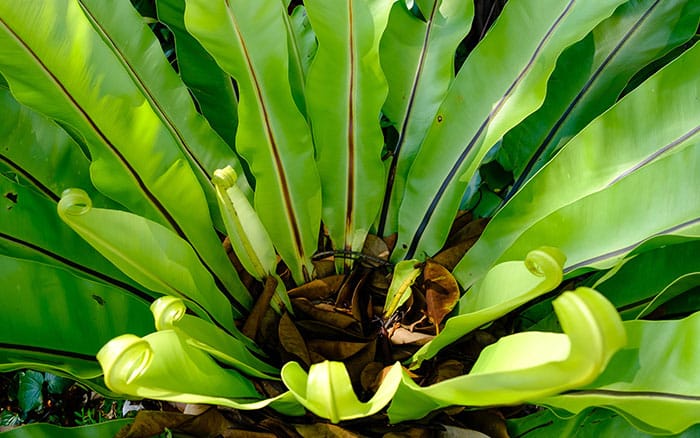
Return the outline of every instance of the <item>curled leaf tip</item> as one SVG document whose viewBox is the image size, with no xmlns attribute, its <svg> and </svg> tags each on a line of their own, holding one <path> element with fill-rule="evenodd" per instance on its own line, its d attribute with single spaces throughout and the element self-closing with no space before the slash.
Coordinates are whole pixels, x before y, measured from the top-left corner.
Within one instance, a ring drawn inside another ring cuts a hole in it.
<svg viewBox="0 0 700 438">
<path fill-rule="evenodd" d="M 61 198 L 58 204 L 58 208 L 59 214 L 65 215 L 78 216 L 87 213 L 92 207 L 92 202 L 89 196 L 84 190 L 75 188 L 70 188 L 63 191 Z"/>
<path fill-rule="evenodd" d="M 213 175 L 212 182 L 213 184 L 221 187 L 226 189 L 235 185 L 238 178 L 238 176 L 234 169 L 230 166 L 226 166 L 225 168 L 215 170 Z"/>
<path fill-rule="evenodd" d="M 542 277 L 546 277 L 560 273 L 566 260 L 566 256 L 558 248 L 552 247 L 544 246 L 534 250 L 530 251 L 527 255 L 524 262 L 528 270 L 535 275 Z"/>
<path fill-rule="evenodd" d="M 142 375 L 148 368 L 153 358 L 153 353 L 148 342 L 134 335 L 128 334 L 116 337 L 103 346 L 97 354 L 98 361 L 103 369 L 105 378 L 105 383 L 111 390 L 121 393 L 126 393 L 125 388 Z"/>
<path fill-rule="evenodd" d="M 180 320 L 186 313 L 187 309 L 182 299 L 170 296 L 163 296 L 152 303 L 150 307 L 154 317 L 156 328 L 158 331 L 170 329 L 174 326 L 174 323 Z"/>
</svg>

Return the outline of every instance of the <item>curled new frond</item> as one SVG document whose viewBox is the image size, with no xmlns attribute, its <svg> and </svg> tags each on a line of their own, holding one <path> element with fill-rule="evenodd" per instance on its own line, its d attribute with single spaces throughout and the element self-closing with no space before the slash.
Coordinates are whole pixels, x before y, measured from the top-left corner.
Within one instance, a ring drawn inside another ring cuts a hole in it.
<svg viewBox="0 0 700 438">
<path fill-rule="evenodd" d="M 84 190 L 75 188 L 70 188 L 62 191 L 62 196 L 58 204 L 59 215 L 68 215 L 77 216 L 82 215 L 90 211 L 92 207 L 92 201 L 88 195 Z"/>
</svg>

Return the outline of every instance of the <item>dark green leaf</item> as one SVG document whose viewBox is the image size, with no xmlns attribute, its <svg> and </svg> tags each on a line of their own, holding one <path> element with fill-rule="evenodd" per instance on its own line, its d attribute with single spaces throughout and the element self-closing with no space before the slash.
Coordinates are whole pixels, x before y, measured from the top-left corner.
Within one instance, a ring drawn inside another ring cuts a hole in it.
<svg viewBox="0 0 700 438">
<path fill-rule="evenodd" d="M 44 375 L 44 379 L 47 384 L 47 390 L 49 394 L 62 394 L 67 388 L 73 384 L 72 380 L 46 372 Z"/>
<path fill-rule="evenodd" d="M 19 374 L 19 383 L 17 397 L 20 408 L 25 415 L 31 411 L 38 409 L 43 405 L 43 392 L 44 377 L 43 373 L 31 370 L 27 370 Z"/>
<path fill-rule="evenodd" d="M 8 431 L 0 434 L 1 438 L 35 438 L 40 437 L 63 438 L 100 438 L 114 436 L 124 427 L 132 423 L 134 419 L 119 419 L 86 426 L 74 427 L 61 427 L 53 424 L 41 423 L 32 424 Z"/>
</svg>

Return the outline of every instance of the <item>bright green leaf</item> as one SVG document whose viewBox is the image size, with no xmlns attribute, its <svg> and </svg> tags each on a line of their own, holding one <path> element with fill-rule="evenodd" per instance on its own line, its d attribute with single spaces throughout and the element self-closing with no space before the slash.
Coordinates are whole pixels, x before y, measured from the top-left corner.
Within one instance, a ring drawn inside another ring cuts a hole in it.
<svg viewBox="0 0 700 438">
<path fill-rule="evenodd" d="M 381 160 L 383 140 L 379 119 L 388 88 L 379 60 L 379 42 L 387 23 L 393 0 L 345 0 L 341 2 L 330 2 L 323 0 L 306 0 L 305 5 L 319 45 L 316 55 L 309 69 L 306 90 L 309 116 L 313 120 L 312 127 L 323 197 L 323 223 L 328 228 L 331 240 L 336 249 L 348 251 L 361 251 L 366 237 L 379 212 L 385 178 L 384 166 Z"/>
<path fill-rule="evenodd" d="M 583 40 L 566 50 L 560 58 L 548 84 L 547 97 L 541 108 L 512 130 L 504 138 L 501 153 L 507 155 L 510 168 L 515 167 L 515 176 L 519 178 L 509 192 L 514 192 L 550 159 L 552 155 L 593 119 L 615 103 L 619 94 L 638 70 L 675 47 L 687 41 L 697 30 L 700 13 L 700 3 L 692 0 L 669 1 L 649 0 L 633 0 L 621 5 L 612 16 L 601 23 Z"/>
<path fill-rule="evenodd" d="M 155 301 L 151 306 L 157 330 L 176 330 L 181 338 L 186 339 L 189 344 L 210 354 L 221 362 L 228 364 L 249 375 L 260 378 L 275 379 L 279 370 L 259 359 L 248 350 L 249 347 L 258 353 L 262 353 L 255 344 L 236 329 L 234 338 L 220 328 L 211 323 L 194 316 L 186 314 L 187 308 L 181 299 L 168 296 L 164 296 Z"/>
<path fill-rule="evenodd" d="M 469 374 L 446 380 L 427 387 L 420 387 L 404 373 L 403 380 L 387 412 L 392 423 L 412 419 L 421 418 L 433 410 L 452 405 L 484 406 L 518 404 L 586 385 L 598 377 L 606 368 L 611 356 L 625 345 L 626 338 L 622 323 L 614 308 L 603 296 L 591 289 L 580 288 L 573 292 L 566 292 L 553 302 L 556 312 L 560 319 L 564 333 L 523 332 L 501 338 L 498 342 L 485 348 Z"/>
<path fill-rule="evenodd" d="M 679 433 L 692 425 L 700 423 L 700 383 L 697 378 L 697 371 L 700 367 L 700 355 L 695 341 L 700 335 L 700 311 L 682 320 L 670 321 L 625 321 L 624 326 L 628 340 L 627 345 L 614 356 L 605 370 L 595 381 L 582 388 L 558 396 L 541 399 L 539 403 L 576 414 L 591 406 L 602 406 L 617 412 L 638 428 L 649 433 L 658 434 Z"/>
<path fill-rule="evenodd" d="M 142 335 L 152 331 L 153 323 L 148 307 L 150 299 L 147 295 L 135 295 L 126 290 L 75 276 L 66 270 L 37 262 L 11 258 L 0 254 L 0 276 L 7 285 L 0 297 L 0 318 L 3 322 L 0 332 L 0 372 L 26 367 L 48 371 L 55 374 L 67 375 L 93 386 L 89 381 L 101 375 L 101 370 L 95 359 L 95 354 L 109 339 L 126 332 Z"/>
<path fill-rule="evenodd" d="M 79 189 L 69 189 L 64 194 L 58 205 L 59 216 L 75 231 L 122 271 L 145 287 L 165 295 L 172 295 L 183 298 L 199 312 L 204 309 L 206 317 L 212 317 L 226 328 L 232 326 L 234 315 L 230 304 L 224 295 L 220 293 L 211 275 L 200 262 L 196 254 L 189 245 L 166 227 L 137 215 L 123 211 L 92 208 L 90 198 Z M 250 305 L 252 300 L 246 289 L 240 289 L 239 301 Z"/>
<path fill-rule="evenodd" d="M 456 48 L 469 31 L 474 13 L 473 1 L 455 0 L 428 0 L 421 3 L 425 20 L 416 17 L 407 7 L 404 1 L 397 1 L 392 9 L 386 31 L 382 38 L 380 49 L 381 64 L 388 80 L 388 96 L 383 108 L 385 115 L 394 123 L 399 135 L 390 164 L 378 232 L 382 235 L 389 235 L 397 231 L 398 210 L 409 169 L 422 142 L 455 75 L 454 63 Z"/>
<path fill-rule="evenodd" d="M 420 348 L 412 357 L 413 366 L 417 367 L 423 360 L 431 358 L 446 346 L 472 331 L 502 316 L 529 301 L 557 287 L 562 279 L 562 268 L 565 262 L 565 256 L 556 248 L 545 247 L 529 252 L 524 261 L 514 261 L 501 263 L 490 270 L 483 279 L 466 292 L 458 303 L 457 314 L 447 319 L 444 329 L 432 340 Z"/>
<path fill-rule="evenodd" d="M 399 215 L 399 236 L 392 260 L 432 256 L 443 246 L 465 190 L 486 154 L 504 134 L 540 106 L 545 98 L 546 84 L 559 56 L 568 46 L 582 38 L 601 21 L 612 13 L 623 0 L 608 0 L 592 2 L 579 2 L 572 0 L 520 0 L 508 2 L 492 27 L 463 64 L 439 109 L 409 172 Z"/>
<path fill-rule="evenodd" d="M 155 37 L 128 2 L 119 2 L 112 5 L 92 0 L 60 0 L 49 2 L 29 0 L 20 9 L 13 3 L 0 2 L 0 70 L 18 101 L 57 121 L 73 136 L 86 144 L 91 157 L 90 175 L 94 185 L 103 193 L 134 212 L 167 226 L 189 242 L 216 278 L 222 290 L 235 291 L 241 284 L 221 246 L 212 224 L 208 201 L 215 207 L 216 201 L 205 171 L 230 164 L 236 157 L 196 112 L 188 92 L 169 65 Z M 216 150 L 227 151 L 221 162 L 222 155 Z M 205 158 L 199 159 L 199 147 Z"/>
<path fill-rule="evenodd" d="M 131 335 L 123 335 L 113 339 L 98 352 L 97 357 L 104 370 L 106 384 L 113 391 L 129 396 L 152 398 L 184 403 L 200 403 L 220 405 L 238 409 L 259 409 L 271 405 L 287 415 L 298 415 L 300 411 L 291 394 L 285 393 L 275 398 L 261 400 L 251 381 L 234 370 L 222 368 L 216 361 L 205 352 L 189 344 L 175 330 L 162 330 L 141 338 Z"/>
<path fill-rule="evenodd" d="M 412 293 L 411 287 L 414 282 L 421 272 L 421 267 L 417 260 L 406 260 L 400 262 L 395 265 L 391 283 L 386 298 L 383 314 L 384 318 L 388 318 L 402 305 L 408 300 Z"/>
<path fill-rule="evenodd" d="M 567 256 L 566 274 L 588 268 L 608 268 L 645 240 L 662 234 L 680 234 L 700 224 L 700 191 L 691 189 L 700 185 L 700 172 L 696 172 L 700 158 L 699 136 L 700 101 L 696 78 L 700 70 L 700 45 L 696 45 L 652 77 L 587 127 L 573 139 L 504 206 L 489 223 L 479 241 L 470 249 L 454 271 L 455 276 L 465 288 L 478 279 L 492 266 L 500 261 L 521 257 L 529 250 L 533 242 L 559 247 Z M 621 218 L 626 218 L 625 227 L 610 227 Z"/>
<path fill-rule="evenodd" d="M 309 127 L 294 103 L 289 82 L 279 78 L 287 78 L 289 69 L 288 37 L 284 22 L 286 13 L 281 0 L 269 0 L 252 3 L 244 0 L 189 0 L 186 5 L 185 22 L 188 29 L 224 70 L 236 80 L 239 93 L 239 126 L 236 138 L 236 148 L 249 164 L 255 178 L 255 208 L 272 239 L 278 252 L 291 271 L 296 282 L 300 284 L 309 279 L 313 268 L 309 259 L 316 249 L 321 212 L 321 191 Z"/>
<path fill-rule="evenodd" d="M 358 400 L 354 392 L 347 370 L 342 362 L 325 361 L 311 366 L 308 375 L 297 362 L 289 362 L 282 368 L 282 380 L 299 402 L 316 415 L 330 420 L 334 423 L 344 420 L 348 420 L 373 415 L 389 403 L 402 379 L 402 366 L 398 363 L 394 364 L 385 377 L 374 396 L 367 402 L 363 403 Z"/>
</svg>

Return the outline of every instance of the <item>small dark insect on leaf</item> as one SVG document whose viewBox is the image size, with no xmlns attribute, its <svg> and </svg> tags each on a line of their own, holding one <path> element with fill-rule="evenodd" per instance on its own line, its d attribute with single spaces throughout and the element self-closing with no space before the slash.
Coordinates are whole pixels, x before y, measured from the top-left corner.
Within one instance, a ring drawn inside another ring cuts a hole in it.
<svg viewBox="0 0 700 438">
<path fill-rule="evenodd" d="M 105 302 L 105 301 L 102 297 L 93 294 L 91 298 L 101 306 L 104 306 Z"/>
</svg>

